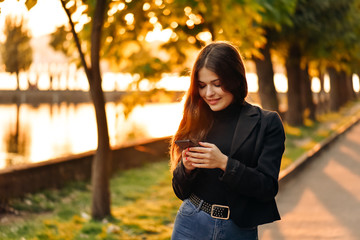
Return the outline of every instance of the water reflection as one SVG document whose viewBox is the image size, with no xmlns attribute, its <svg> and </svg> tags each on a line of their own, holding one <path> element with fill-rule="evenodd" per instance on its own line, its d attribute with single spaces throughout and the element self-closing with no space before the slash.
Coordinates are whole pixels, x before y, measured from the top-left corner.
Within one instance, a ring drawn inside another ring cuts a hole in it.
<svg viewBox="0 0 360 240">
<path fill-rule="evenodd" d="M 97 137 L 95 115 L 94 107 L 91 103 L 76 104 L 70 103 L 63 103 L 59 104 L 41 104 L 37 106 L 26 104 L 19 105 L 15 104 L 0 105 L 0 126 L 2 130 L 0 133 L 0 169 L 13 165 L 26 162 L 37 162 L 68 155 L 80 153 L 95 149 L 97 145 Z M 181 118 L 182 108 L 182 103 L 150 103 L 143 106 L 137 106 L 126 119 L 123 112 L 124 106 L 120 103 L 107 103 L 106 107 L 111 145 L 114 147 L 130 144 L 137 140 L 142 139 L 161 137 L 171 135 L 175 132 Z"/>
<path fill-rule="evenodd" d="M 14 165 L 20 163 L 26 162 L 28 155 L 28 148 L 30 141 L 29 137 L 26 131 L 21 131 L 20 135 L 20 104 L 16 104 L 16 119 L 14 122 L 13 127 L 10 122 L 8 128 L 3 128 L 5 131 L 4 137 L 4 141 L 5 149 L 7 153 L 5 159 L 5 164 L 4 162 L 5 167 Z"/>
</svg>

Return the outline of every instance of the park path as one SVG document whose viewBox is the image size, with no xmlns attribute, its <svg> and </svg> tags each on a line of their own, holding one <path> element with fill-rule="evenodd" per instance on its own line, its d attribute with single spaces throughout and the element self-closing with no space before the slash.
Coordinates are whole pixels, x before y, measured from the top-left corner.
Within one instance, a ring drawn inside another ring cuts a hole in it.
<svg viewBox="0 0 360 240">
<path fill-rule="evenodd" d="M 333 240 L 360 240 L 360 121 L 356 125 L 339 137 L 318 155 L 307 163 L 302 169 L 280 183 L 280 190 L 276 198 L 281 216 L 283 220 L 259 227 L 259 239 L 262 240 Z"/>
</svg>

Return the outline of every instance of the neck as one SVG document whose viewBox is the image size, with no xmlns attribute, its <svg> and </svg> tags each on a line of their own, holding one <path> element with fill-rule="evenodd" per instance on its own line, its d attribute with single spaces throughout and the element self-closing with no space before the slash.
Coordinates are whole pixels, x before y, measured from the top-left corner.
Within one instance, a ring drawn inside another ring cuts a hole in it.
<svg viewBox="0 0 360 240">
<path fill-rule="evenodd" d="M 241 106 L 240 104 L 232 103 L 230 105 L 223 109 L 219 111 L 213 111 L 213 115 L 215 119 L 223 119 L 230 118 L 234 117 L 240 112 Z"/>
</svg>

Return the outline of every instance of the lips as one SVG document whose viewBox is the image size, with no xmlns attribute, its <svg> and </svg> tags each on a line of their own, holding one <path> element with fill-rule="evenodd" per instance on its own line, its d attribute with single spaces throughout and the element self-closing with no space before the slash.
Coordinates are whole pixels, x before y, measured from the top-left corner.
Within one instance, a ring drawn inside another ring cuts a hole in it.
<svg viewBox="0 0 360 240">
<path fill-rule="evenodd" d="M 215 105 L 219 102 L 220 98 L 218 99 L 207 99 L 208 104 L 213 105 Z"/>
</svg>

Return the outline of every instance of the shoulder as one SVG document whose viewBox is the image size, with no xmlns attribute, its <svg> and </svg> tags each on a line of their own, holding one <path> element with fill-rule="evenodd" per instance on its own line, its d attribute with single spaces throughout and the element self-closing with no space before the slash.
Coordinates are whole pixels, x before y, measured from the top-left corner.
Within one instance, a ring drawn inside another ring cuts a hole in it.
<svg viewBox="0 0 360 240">
<path fill-rule="evenodd" d="M 275 111 L 266 110 L 259 107 L 258 107 L 261 112 L 262 116 L 265 118 L 270 119 L 274 119 L 281 120 L 280 115 Z"/>
<path fill-rule="evenodd" d="M 282 127 L 282 120 L 279 114 L 275 111 L 268 110 L 264 109 L 259 106 L 251 104 L 246 102 L 245 105 L 253 111 L 257 111 L 259 113 L 260 117 L 261 120 L 272 124 L 281 125 Z"/>
<path fill-rule="evenodd" d="M 259 106 L 251 104 L 245 101 L 244 106 L 247 108 L 251 109 L 251 111 L 256 111 L 262 116 L 260 117 L 271 118 L 279 118 L 280 120 L 280 115 L 275 111 L 268 110 L 264 109 Z"/>
</svg>

